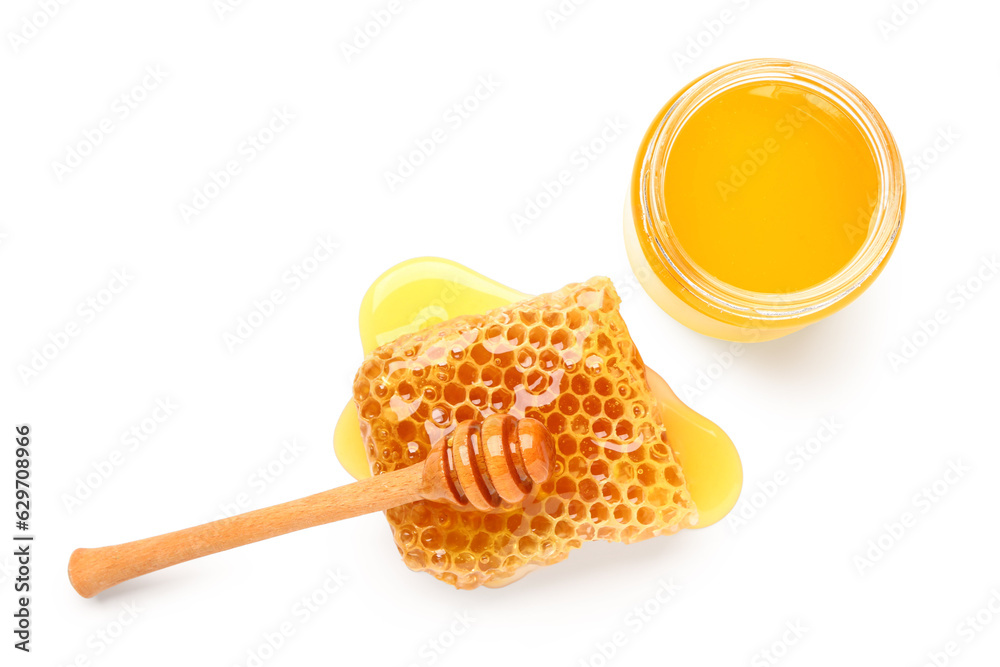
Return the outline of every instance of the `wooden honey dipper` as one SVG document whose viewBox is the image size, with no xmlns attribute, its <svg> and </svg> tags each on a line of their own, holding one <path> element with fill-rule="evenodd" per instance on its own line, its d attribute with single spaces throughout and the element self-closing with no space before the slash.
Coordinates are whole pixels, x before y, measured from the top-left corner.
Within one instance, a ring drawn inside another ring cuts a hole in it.
<svg viewBox="0 0 1000 667">
<path fill-rule="evenodd" d="M 81 596 L 89 598 L 119 583 L 183 562 L 288 533 L 425 499 L 487 511 L 499 507 L 501 500 L 518 504 L 531 490 L 533 484 L 544 483 L 552 473 L 555 448 L 550 434 L 540 422 L 529 418 L 519 420 L 510 415 L 493 414 L 480 423 L 469 421 L 460 423 L 449 435 L 441 438 L 431 448 L 423 464 L 372 477 L 303 498 L 170 533 L 118 545 L 91 549 L 77 548 L 70 557 L 68 571 L 71 584 Z"/>
</svg>

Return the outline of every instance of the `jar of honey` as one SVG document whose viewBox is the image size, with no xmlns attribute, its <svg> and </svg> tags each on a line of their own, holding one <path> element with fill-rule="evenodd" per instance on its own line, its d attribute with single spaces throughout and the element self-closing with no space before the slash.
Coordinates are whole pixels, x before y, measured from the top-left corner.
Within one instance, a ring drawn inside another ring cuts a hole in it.
<svg viewBox="0 0 1000 667">
<path fill-rule="evenodd" d="M 754 59 L 717 68 L 685 86 L 661 109 L 643 138 L 636 159 L 624 216 L 626 246 L 631 265 L 648 294 L 671 316 L 695 331 L 722 339 L 745 342 L 769 340 L 791 333 L 840 309 L 858 297 L 879 274 L 893 251 L 902 224 L 905 196 L 903 165 L 896 143 L 878 112 L 856 88 L 832 73 L 807 64 L 776 59 Z"/>
</svg>

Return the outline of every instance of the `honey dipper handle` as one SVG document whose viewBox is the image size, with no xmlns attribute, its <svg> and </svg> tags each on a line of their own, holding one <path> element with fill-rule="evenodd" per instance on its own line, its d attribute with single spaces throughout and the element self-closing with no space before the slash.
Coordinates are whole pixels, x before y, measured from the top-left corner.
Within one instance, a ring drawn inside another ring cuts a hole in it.
<svg viewBox="0 0 1000 667">
<path fill-rule="evenodd" d="M 391 473 L 376 476 L 299 499 L 174 532 L 114 546 L 76 549 L 70 557 L 68 572 L 71 584 L 82 597 L 90 598 L 106 589 L 133 578 L 190 560 L 299 530 L 404 504 L 419 499 L 422 466 L 416 465 Z"/>
</svg>

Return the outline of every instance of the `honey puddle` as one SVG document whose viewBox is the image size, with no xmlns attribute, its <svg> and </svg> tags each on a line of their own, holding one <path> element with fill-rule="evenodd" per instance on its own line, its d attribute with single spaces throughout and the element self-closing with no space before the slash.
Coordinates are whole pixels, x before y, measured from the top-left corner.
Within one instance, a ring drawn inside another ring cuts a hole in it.
<svg viewBox="0 0 1000 667">
<path fill-rule="evenodd" d="M 480 313 L 530 297 L 451 261 L 437 258 L 417 258 L 402 263 L 390 269 L 374 282 L 363 299 L 360 311 L 359 326 L 365 355 L 398 337 L 458 316 Z M 698 510 L 698 528 L 706 527 L 722 519 L 735 505 L 742 487 L 742 465 L 732 440 L 715 424 L 683 404 L 660 376 L 647 367 L 647 381 L 661 408 L 661 415 L 672 447 L 682 467 L 691 497 Z M 360 431 L 357 410 L 352 400 L 344 409 L 335 427 L 334 442 L 336 455 L 348 473 L 357 479 L 369 477 L 370 472 Z"/>
</svg>

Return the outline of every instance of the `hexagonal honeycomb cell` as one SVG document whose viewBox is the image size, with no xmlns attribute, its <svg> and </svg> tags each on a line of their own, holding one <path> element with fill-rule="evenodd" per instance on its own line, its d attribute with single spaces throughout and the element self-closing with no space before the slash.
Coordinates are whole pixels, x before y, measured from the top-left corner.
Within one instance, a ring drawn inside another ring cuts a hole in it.
<svg viewBox="0 0 1000 667">
<path fill-rule="evenodd" d="M 480 420 L 496 412 L 537 419 L 547 427 L 557 444 L 553 476 L 517 506 L 505 504 L 488 513 L 422 500 L 386 511 L 398 549 L 407 565 L 462 589 L 508 584 L 538 566 L 555 564 L 588 540 L 633 542 L 696 525 L 697 514 L 645 377 L 645 368 L 618 310 L 619 299 L 610 280 L 599 277 L 479 315 L 456 318 L 400 338 L 373 351 L 356 374 L 353 391 L 371 472 L 378 475 L 422 462 L 433 444 L 466 419 Z"/>
</svg>

